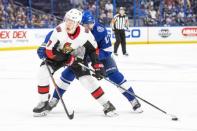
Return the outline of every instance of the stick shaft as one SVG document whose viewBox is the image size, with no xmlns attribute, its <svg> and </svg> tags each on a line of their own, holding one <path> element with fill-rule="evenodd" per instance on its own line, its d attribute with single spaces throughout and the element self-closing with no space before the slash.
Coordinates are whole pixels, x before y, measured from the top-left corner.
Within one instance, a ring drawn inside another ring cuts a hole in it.
<svg viewBox="0 0 197 131">
<path fill-rule="evenodd" d="M 69 114 L 69 113 L 66 106 L 64 101 L 61 96 L 58 90 L 58 87 L 53 76 L 48 64 L 46 60 L 44 61 L 48 71 L 53 84 L 58 95 L 58 97 L 59 97 L 65 111 L 67 116 L 68 116 L 69 119 L 73 119 L 74 117 L 74 110 L 72 114 Z"/>
</svg>

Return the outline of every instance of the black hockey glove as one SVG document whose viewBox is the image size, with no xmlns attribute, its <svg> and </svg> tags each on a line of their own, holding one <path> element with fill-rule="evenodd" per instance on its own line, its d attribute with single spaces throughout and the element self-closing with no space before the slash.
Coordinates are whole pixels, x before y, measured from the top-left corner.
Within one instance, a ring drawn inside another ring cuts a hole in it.
<svg viewBox="0 0 197 131">
<path fill-rule="evenodd" d="M 103 64 L 99 63 L 95 64 L 94 63 L 93 67 L 95 71 L 95 72 L 96 73 L 91 75 L 94 76 L 96 78 L 98 79 L 96 80 L 101 80 L 104 76 L 105 78 L 105 70 Z"/>
</svg>

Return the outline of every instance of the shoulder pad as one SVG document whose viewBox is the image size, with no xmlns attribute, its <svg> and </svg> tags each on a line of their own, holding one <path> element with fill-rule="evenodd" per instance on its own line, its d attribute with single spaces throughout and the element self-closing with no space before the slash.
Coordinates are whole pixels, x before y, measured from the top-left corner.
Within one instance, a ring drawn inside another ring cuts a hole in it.
<svg viewBox="0 0 197 131">
<path fill-rule="evenodd" d="M 61 32 L 62 30 L 60 26 L 57 26 L 56 29 L 57 32 Z"/>
</svg>

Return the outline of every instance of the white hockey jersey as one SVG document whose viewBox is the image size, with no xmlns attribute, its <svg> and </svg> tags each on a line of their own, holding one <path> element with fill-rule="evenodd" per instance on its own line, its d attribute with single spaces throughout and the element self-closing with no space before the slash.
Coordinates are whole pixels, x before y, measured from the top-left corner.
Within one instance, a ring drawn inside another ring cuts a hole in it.
<svg viewBox="0 0 197 131">
<path fill-rule="evenodd" d="M 54 59 L 55 55 L 53 51 L 54 46 L 58 51 L 63 51 L 65 47 L 72 47 L 70 48 L 74 50 L 76 49 L 83 46 L 88 42 L 96 49 L 97 48 L 97 44 L 94 37 L 90 31 L 86 31 L 84 27 L 80 25 L 78 26 L 74 35 L 71 35 L 66 32 L 66 25 L 63 21 L 63 23 L 59 24 L 54 30 L 46 46 L 46 53 L 49 59 Z"/>
</svg>

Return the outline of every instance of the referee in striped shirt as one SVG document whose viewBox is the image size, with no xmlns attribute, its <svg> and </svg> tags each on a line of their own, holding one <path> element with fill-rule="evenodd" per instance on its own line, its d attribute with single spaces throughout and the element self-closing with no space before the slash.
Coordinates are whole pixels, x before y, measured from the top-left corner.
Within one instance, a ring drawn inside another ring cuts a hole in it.
<svg viewBox="0 0 197 131">
<path fill-rule="evenodd" d="M 125 13 L 125 11 L 124 7 L 120 7 L 119 10 L 118 14 L 116 14 L 112 20 L 111 24 L 112 28 L 113 32 L 114 30 L 116 41 L 114 45 L 114 55 L 118 56 L 116 55 L 119 55 L 117 53 L 119 45 L 121 42 L 122 50 L 123 55 L 128 56 L 128 53 L 126 51 L 126 44 L 125 29 L 128 29 L 129 25 L 129 22 L 128 17 Z"/>
</svg>

